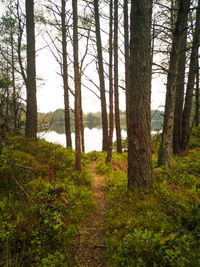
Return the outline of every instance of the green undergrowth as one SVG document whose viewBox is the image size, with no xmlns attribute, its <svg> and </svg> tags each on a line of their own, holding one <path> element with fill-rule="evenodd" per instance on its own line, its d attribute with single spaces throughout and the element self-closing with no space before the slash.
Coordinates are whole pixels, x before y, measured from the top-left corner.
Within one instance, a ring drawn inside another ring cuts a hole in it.
<svg viewBox="0 0 200 267">
<path fill-rule="evenodd" d="M 7 147 L 0 157 L 0 266 L 70 266 L 70 263 L 73 258 L 73 240 L 76 235 L 80 225 L 94 208 L 94 203 L 92 202 L 91 183 L 91 176 L 87 170 L 85 161 L 83 159 L 83 171 L 81 175 L 75 171 L 75 159 L 73 151 L 51 143 L 40 140 L 36 142 L 19 136 L 7 137 Z"/>
<path fill-rule="evenodd" d="M 106 221 L 105 225 L 107 254 L 110 261 L 111 266 L 138 266 L 136 267 L 144 266 L 148 267 L 153 266 L 187 266 L 196 267 L 200 266 L 200 165 L 200 148 L 194 148 L 186 154 L 172 159 L 172 166 L 169 168 L 154 168 L 154 182 L 149 190 L 136 190 L 133 192 L 128 192 L 127 187 L 127 168 L 125 168 L 125 163 L 128 159 L 126 153 L 119 155 L 113 155 L 113 159 L 112 166 L 106 166 L 104 162 L 106 156 L 102 153 L 96 161 L 96 168 L 99 173 L 105 175 L 106 182 L 105 189 L 107 193 L 109 208 L 106 214 Z M 156 167 L 156 151 L 152 159 Z"/>
</svg>

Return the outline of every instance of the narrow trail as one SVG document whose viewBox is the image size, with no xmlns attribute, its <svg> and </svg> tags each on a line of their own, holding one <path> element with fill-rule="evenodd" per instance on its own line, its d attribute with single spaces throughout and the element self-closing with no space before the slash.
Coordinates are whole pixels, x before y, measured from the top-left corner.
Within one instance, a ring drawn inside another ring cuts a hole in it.
<svg viewBox="0 0 200 267">
<path fill-rule="evenodd" d="M 92 190 L 94 194 L 94 200 L 96 204 L 96 208 L 95 210 L 81 228 L 80 233 L 76 242 L 76 246 L 75 259 L 77 263 L 77 266 L 86 267 L 108 266 L 106 263 L 106 252 L 103 227 L 104 225 L 104 213 L 106 210 L 106 196 L 104 191 L 102 187 L 104 183 L 104 177 L 96 173 L 95 167 L 95 163 L 92 163 L 89 170 L 93 176 L 93 183 Z"/>
</svg>

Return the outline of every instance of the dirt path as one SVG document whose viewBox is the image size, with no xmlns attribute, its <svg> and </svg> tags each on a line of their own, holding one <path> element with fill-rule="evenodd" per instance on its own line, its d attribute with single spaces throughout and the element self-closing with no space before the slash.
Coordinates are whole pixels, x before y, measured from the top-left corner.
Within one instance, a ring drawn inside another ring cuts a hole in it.
<svg viewBox="0 0 200 267">
<path fill-rule="evenodd" d="M 104 178 L 96 173 L 95 168 L 95 163 L 91 163 L 90 171 L 93 176 L 93 183 L 92 190 L 94 194 L 94 200 L 96 203 L 96 209 L 91 215 L 86 222 L 82 227 L 80 231 L 80 234 L 77 241 L 77 246 L 76 244 L 77 249 L 75 253 L 75 258 L 78 266 L 90 267 L 101 266 L 107 266 L 106 261 L 105 250 L 104 233 L 103 229 L 104 221 L 104 213 L 106 209 L 106 199 L 105 192 L 103 192 L 102 186 L 104 183 Z"/>
</svg>

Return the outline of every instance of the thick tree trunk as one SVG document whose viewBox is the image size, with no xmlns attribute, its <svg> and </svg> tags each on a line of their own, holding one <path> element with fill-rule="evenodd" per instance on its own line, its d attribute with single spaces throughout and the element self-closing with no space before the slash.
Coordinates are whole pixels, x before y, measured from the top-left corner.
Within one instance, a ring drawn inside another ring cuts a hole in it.
<svg viewBox="0 0 200 267">
<path fill-rule="evenodd" d="M 75 89 L 75 145 L 76 163 L 75 167 L 77 171 L 81 172 L 81 83 L 79 70 L 78 49 L 78 26 L 77 5 L 77 0 L 73 0 L 72 2 L 73 16 L 73 38 L 74 58 L 74 69 Z"/>
<path fill-rule="evenodd" d="M 35 54 L 35 33 L 34 12 L 34 5 L 33 0 L 26 0 L 26 21 L 27 43 L 27 85 L 26 89 L 27 93 L 27 103 L 26 118 L 25 133 L 26 137 L 30 137 L 37 138 L 37 109 L 36 88 L 36 75 Z"/>
<path fill-rule="evenodd" d="M 124 13 L 124 45 L 125 63 L 125 80 L 126 98 L 126 128 L 128 129 L 129 107 L 128 109 L 129 97 L 129 89 L 130 85 L 129 68 L 129 56 L 130 58 L 129 51 L 129 33 L 128 29 L 129 25 L 128 20 L 129 16 L 128 15 L 128 0 L 124 0 L 124 7 L 123 5 Z"/>
<path fill-rule="evenodd" d="M 182 151 L 186 151 L 188 148 L 189 141 L 190 137 L 190 131 L 191 133 L 190 126 L 191 128 L 190 122 L 192 106 L 193 96 L 194 85 L 195 81 L 195 77 L 197 70 L 198 51 L 199 47 L 200 35 L 200 0 L 198 2 L 198 6 L 196 16 L 196 22 L 195 29 L 193 37 L 192 49 L 190 63 L 189 70 L 187 87 L 186 92 L 185 103 L 183 113 L 182 130 L 182 134 L 181 147 Z"/>
<path fill-rule="evenodd" d="M 120 123 L 119 104 L 119 97 L 118 78 L 118 0 L 114 0 L 114 89 L 115 107 L 115 119 L 116 135 L 117 147 L 117 151 L 118 153 L 122 153 L 122 149 L 121 130 Z"/>
<path fill-rule="evenodd" d="M 66 146 L 71 148 L 72 146 L 71 134 L 70 125 L 70 116 L 69 97 L 69 92 L 68 77 L 68 73 L 67 54 L 67 50 L 66 31 L 66 2 L 65 0 L 61 0 L 62 8 L 61 17 L 62 15 L 62 47 L 63 67 L 63 76 L 64 96 L 64 102 L 65 120 L 65 124 L 66 142 Z"/>
<path fill-rule="evenodd" d="M 131 26 L 130 49 L 130 80 L 129 103 L 129 116 L 128 139 L 128 186 L 129 190 L 133 190 L 136 188 L 144 188 L 149 187 L 151 182 L 152 170 L 151 139 L 151 125 L 150 118 L 151 114 L 150 109 L 151 81 L 150 82 L 151 70 L 151 19 L 152 1 L 146 0 L 131 0 Z"/>
<path fill-rule="evenodd" d="M 182 123 L 183 107 L 184 97 L 185 79 L 185 75 L 186 55 L 187 35 L 187 32 L 185 30 L 185 33 L 181 42 L 181 51 L 178 64 L 178 74 L 176 88 L 175 106 L 174 117 L 173 141 L 173 153 L 178 155 L 181 151 L 181 143 Z M 187 22 L 184 27 L 186 28 L 187 26 Z"/>
<path fill-rule="evenodd" d="M 108 149 L 108 121 L 107 116 L 106 101 L 105 90 L 104 71 L 103 64 L 102 47 L 100 29 L 99 12 L 99 8 L 98 6 L 99 2 L 98 0 L 94 0 L 94 9 L 95 17 L 96 37 L 97 51 L 98 63 L 98 67 L 99 67 L 98 71 L 99 73 L 100 89 L 101 107 L 102 121 L 103 139 L 102 150 L 107 151 Z"/>
<path fill-rule="evenodd" d="M 190 0 L 178 0 L 178 12 L 175 27 L 173 34 L 172 47 L 170 55 L 169 69 L 167 79 L 167 89 L 165 103 L 165 111 L 164 116 L 163 131 L 159 150 L 158 159 L 158 166 L 162 165 L 169 166 L 170 164 L 170 160 L 172 140 L 173 134 L 174 116 L 175 102 L 176 86 L 177 78 L 178 64 L 181 46 L 182 37 L 185 33 L 186 29 L 184 28 L 185 22 L 187 20 L 190 4 Z"/>
<path fill-rule="evenodd" d="M 109 6 L 110 12 L 110 19 L 109 38 L 109 126 L 110 124 L 109 133 L 109 138 L 108 142 L 109 142 L 108 148 L 106 161 L 107 163 L 111 162 L 112 156 L 112 149 L 113 131 L 114 126 L 113 115 L 113 40 L 112 36 L 113 32 L 113 2 L 114 1 L 110 0 L 110 8 Z"/>
<path fill-rule="evenodd" d="M 197 64 L 196 79 L 196 96 L 195 111 L 195 126 L 198 127 L 199 125 L 199 112 L 200 110 L 199 103 L 200 105 L 199 100 L 199 63 L 197 59 Z"/>
</svg>

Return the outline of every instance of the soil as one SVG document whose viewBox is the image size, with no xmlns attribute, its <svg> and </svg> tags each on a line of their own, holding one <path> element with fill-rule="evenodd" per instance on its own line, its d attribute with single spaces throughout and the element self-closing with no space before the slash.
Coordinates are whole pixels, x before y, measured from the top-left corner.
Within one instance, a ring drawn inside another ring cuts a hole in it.
<svg viewBox="0 0 200 267">
<path fill-rule="evenodd" d="M 104 236 L 105 238 L 104 227 L 104 214 L 106 210 L 106 194 L 103 189 L 104 177 L 96 173 L 95 168 L 95 163 L 91 163 L 90 171 L 93 176 L 93 183 L 92 190 L 94 194 L 94 201 L 96 204 L 96 208 L 81 228 L 79 232 L 79 235 L 76 241 L 76 247 L 75 256 L 76 266 L 87 267 L 108 266 L 106 258 L 106 250 Z"/>
</svg>

